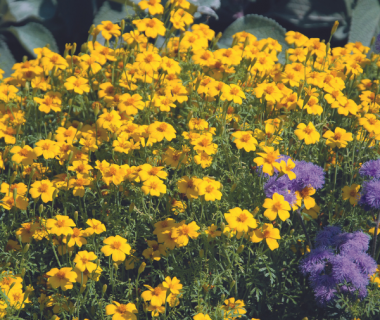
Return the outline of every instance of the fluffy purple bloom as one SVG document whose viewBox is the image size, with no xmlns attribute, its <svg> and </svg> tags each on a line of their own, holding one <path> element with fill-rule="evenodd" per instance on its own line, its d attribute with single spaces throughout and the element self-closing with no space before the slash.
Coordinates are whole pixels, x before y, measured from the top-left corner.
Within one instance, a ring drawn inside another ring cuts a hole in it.
<svg viewBox="0 0 380 320">
<path fill-rule="evenodd" d="M 369 236 L 360 231 L 349 233 L 342 232 L 339 227 L 332 226 L 326 228 L 318 233 L 316 237 L 316 248 L 306 255 L 300 264 L 300 271 L 305 275 L 309 275 L 309 280 L 314 292 L 316 301 L 322 306 L 326 305 L 333 302 L 339 289 L 340 293 L 346 294 L 353 298 L 364 298 L 367 294 L 366 288 L 369 283 L 369 279 L 368 275 L 372 275 L 376 270 L 377 265 L 375 260 L 366 253 L 369 245 Z"/>
<path fill-rule="evenodd" d="M 325 180 L 325 172 L 321 167 L 310 162 L 300 161 L 295 161 L 296 167 L 292 170 L 296 174 L 296 178 L 290 182 L 290 186 L 292 191 L 299 191 L 308 186 L 310 186 L 317 190 L 322 188 L 324 184 Z"/>
<path fill-rule="evenodd" d="M 362 193 L 361 198 L 359 202 L 360 205 L 363 205 L 368 211 L 370 208 L 374 209 L 380 209 L 380 180 L 374 179 L 375 180 L 365 181 L 362 186 Z"/>
<path fill-rule="evenodd" d="M 374 178 L 376 179 L 380 179 L 380 159 L 376 159 L 378 160 L 371 160 L 364 163 L 361 167 L 359 171 L 359 174 L 364 177 Z"/>
<path fill-rule="evenodd" d="M 374 48 L 376 53 L 380 53 L 380 33 L 378 36 L 377 34 L 376 40 L 374 46 Z"/>
<path fill-rule="evenodd" d="M 272 198 L 272 197 L 274 193 L 282 194 L 288 193 L 289 185 L 290 180 L 289 179 L 286 174 L 280 177 L 279 178 L 277 174 L 275 174 L 268 179 L 264 186 L 264 191 L 267 198 Z"/>
</svg>

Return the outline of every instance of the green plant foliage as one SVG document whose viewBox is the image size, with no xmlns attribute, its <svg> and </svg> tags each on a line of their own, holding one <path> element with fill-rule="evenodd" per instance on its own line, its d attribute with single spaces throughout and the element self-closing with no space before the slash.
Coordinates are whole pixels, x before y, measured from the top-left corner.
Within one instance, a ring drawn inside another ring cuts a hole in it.
<svg viewBox="0 0 380 320">
<path fill-rule="evenodd" d="M 255 14 L 252 14 L 239 18 L 229 26 L 227 27 L 217 45 L 222 48 L 227 48 L 231 46 L 232 42 L 232 36 L 238 32 L 245 31 L 250 33 L 257 37 L 258 40 L 270 37 L 277 40 L 283 47 L 283 53 L 288 47 L 288 46 L 284 39 L 286 30 L 280 25 L 272 19 L 259 15 Z M 286 55 L 280 54 L 279 59 L 283 63 Z"/>
</svg>

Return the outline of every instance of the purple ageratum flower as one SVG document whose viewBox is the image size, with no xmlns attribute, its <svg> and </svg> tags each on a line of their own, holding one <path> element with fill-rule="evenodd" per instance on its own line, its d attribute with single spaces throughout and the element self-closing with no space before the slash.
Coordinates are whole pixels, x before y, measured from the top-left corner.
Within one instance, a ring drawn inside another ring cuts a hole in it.
<svg viewBox="0 0 380 320">
<path fill-rule="evenodd" d="M 316 248 L 304 257 L 300 264 L 300 271 L 305 275 L 309 275 L 309 280 L 314 292 L 317 303 L 323 306 L 334 301 L 339 286 L 339 291 L 352 297 L 364 298 L 367 294 L 366 288 L 369 283 L 369 275 L 373 274 L 376 270 L 377 265 L 375 260 L 366 253 L 369 245 L 369 236 L 360 231 L 352 233 L 343 233 L 339 227 L 332 226 L 326 228 L 318 233 L 316 237 Z"/>
<path fill-rule="evenodd" d="M 295 161 L 296 167 L 292 170 L 296 175 L 296 179 L 292 180 L 290 183 L 291 188 L 289 189 L 292 191 L 299 191 L 308 186 L 310 186 L 317 190 L 323 187 L 325 180 L 325 172 L 321 167 L 310 162 L 300 161 Z"/>
<path fill-rule="evenodd" d="M 361 167 L 359 171 L 359 174 L 364 177 L 368 177 L 378 179 L 380 179 L 380 159 L 376 159 L 378 160 L 371 160 L 364 163 Z"/>
<path fill-rule="evenodd" d="M 361 198 L 359 202 L 360 205 L 364 206 L 366 210 L 373 209 L 380 209 L 380 180 L 374 179 L 375 180 L 365 181 L 362 186 L 362 191 Z"/>
<path fill-rule="evenodd" d="M 374 45 L 374 49 L 376 50 L 373 50 L 377 53 L 380 53 L 380 33 L 378 36 L 377 34 L 376 40 Z"/>
</svg>

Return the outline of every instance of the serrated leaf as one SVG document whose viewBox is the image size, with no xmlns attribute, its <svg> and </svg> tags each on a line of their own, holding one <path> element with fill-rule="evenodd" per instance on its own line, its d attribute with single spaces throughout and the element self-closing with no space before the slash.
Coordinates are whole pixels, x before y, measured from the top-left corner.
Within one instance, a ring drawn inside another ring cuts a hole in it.
<svg viewBox="0 0 380 320">
<path fill-rule="evenodd" d="M 197 8 L 197 13 L 208 15 L 213 17 L 217 20 L 219 19 L 218 15 L 216 13 L 212 8 L 205 6 L 202 5 Z"/>
<path fill-rule="evenodd" d="M 53 17 L 56 11 L 56 7 L 53 2 L 49 1 L 39 0 L 17 1 L 13 0 L 6 0 L 8 9 L 2 18 L 3 21 L 10 22 L 20 22 L 28 18 L 32 18 L 40 20 L 45 20 Z"/>
<path fill-rule="evenodd" d="M 24 26 L 16 27 L 13 26 L 7 29 L 9 31 L 18 39 L 21 44 L 33 57 L 37 57 L 37 56 L 32 49 L 45 47 L 48 43 L 50 45 L 49 49 L 55 52 L 59 52 L 58 47 L 54 38 L 50 31 L 42 25 L 34 22 L 30 22 Z"/>
<path fill-rule="evenodd" d="M 348 42 L 355 42 L 360 41 L 364 46 L 369 46 L 372 38 L 374 36 L 379 32 L 380 14 L 380 5 L 378 0 L 360 0 L 357 4 L 352 13 L 351 25 L 349 35 Z"/>
<path fill-rule="evenodd" d="M 217 45 L 222 48 L 227 48 L 231 46 L 233 41 L 232 36 L 236 33 L 243 31 L 253 34 L 259 40 L 270 37 L 277 40 L 282 46 L 282 51 L 279 56 L 280 62 L 285 63 L 285 52 L 288 47 L 287 43 L 285 41 L 285 36 L 286 30 L 274 20 L 260 15 L 254 14 L 249 14 L 234 21 L 231 25 L 227 27 Z"/>
<path fill-rule="evenodd" d="M 5 72 L 4 77 L 9 77 L 12 72 L 12 67 L 16 62 L 6 43 L 2 40 L 0 38 L 0 70 L 1 68 Z"/>
<path fill-rule="evenodd" d="M 127 5 L 105 1 L 104 3 L 96 15 L 94 19 L 94 24 L 97 25 L 101 24 L 102 21 L 108 21 L 117 22 L 123 19 L 128 15 L 134 15 L 135 13 L 132 7 Z"/>
<path fill-rule="evenodd" d="M 216 10 L 220 8 L 221 4 L 221 1 L 219 0 L 189 0 L 187 1 L 196 6 L 203 6 L 212 8 Z"/>
</svg>

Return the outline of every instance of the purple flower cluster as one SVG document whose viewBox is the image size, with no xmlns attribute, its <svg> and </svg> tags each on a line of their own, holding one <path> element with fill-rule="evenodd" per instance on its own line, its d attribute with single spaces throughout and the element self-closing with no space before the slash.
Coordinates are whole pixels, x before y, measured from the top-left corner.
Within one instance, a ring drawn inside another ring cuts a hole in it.
<svg viewBox="0 0 380 320">
<path fill-rule="evenodd" d="M 290 180 L 287 175 L 279 176 L 279 173 L 276 169 L 273 176 L 269 177 L 264 186 L 264 191 L 267 198 L 272 198 L 273 194 L 277 193 L 284 196 L 285 200 L 291 205 L 295 204 L 296 200 L 295 191 L 301 191 L 304 187 L 310 186 L 317 190 L 323 187 L 325 180 L 325 173 L 321 167 L 310 162 L 300 161 L 294 161 L 295 165 L 293 171 L 296 175 L 296 179 Z M 275 161 L 277 162 L 286 161 L 291 157 L 282 155 Z"/>
<path fill-rule="evenodd" d="M 367 296 L 367 286 L 370 280 L 369 276 L 373 274 L 376 270 L 377 265 L 375 260 L 365 252 L 368 250 L 370 237 L 361 231 L 350 233 L 342 232 L 340 228 L 335 226 L 330 226 L 321 231 L 317 234 L 315 242 L 316 248 L 312 250 L 300 263 L 300 270 L 305 276 L 309 274 L 309 280 L 314 291 L 317 303 L 324 306 L 334 301 L 337 292 L 345 293 L 353 297 L 363 298 Z"/>
<path fill-rule="evenodd" d="M 364 177 L 368 177 L 372 180 L 366 181 L 362 184 L 361 200 L 360 198 L 359 204 L 363 206 L 366 210 L 375 209 L 380 209 L 380 159 L 376 160 L 372 160 L 365 162 L 362 166 L 359 171 L 360 175 Z"/>
</svg>

